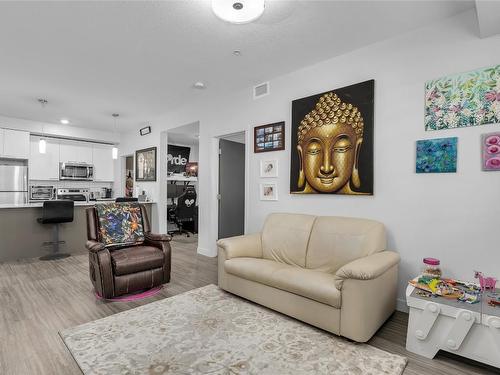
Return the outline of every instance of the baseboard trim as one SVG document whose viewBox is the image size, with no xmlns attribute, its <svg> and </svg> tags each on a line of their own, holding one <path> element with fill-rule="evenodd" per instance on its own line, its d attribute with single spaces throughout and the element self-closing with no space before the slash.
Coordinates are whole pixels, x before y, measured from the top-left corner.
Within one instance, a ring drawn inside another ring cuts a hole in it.
<svg viewBox="0 0 500 375">
<path fill-rule="evenodd" d="M 396 310 L 401 312 L 408 313 L 409 311 L 409 309 L 406 303 L 406 299 L 399 298 L 398 297 L 397 302 Z"/>
<path fill-rule="evenodd" d="M 208 257 L 212 257 L 212 258 L 217 256 L 217 253 L 213 254 L 215 253 L 207 249 L 201 247 L 197 247 L 197 253 L 201 255 L 207 256 Z"/>
</svg>

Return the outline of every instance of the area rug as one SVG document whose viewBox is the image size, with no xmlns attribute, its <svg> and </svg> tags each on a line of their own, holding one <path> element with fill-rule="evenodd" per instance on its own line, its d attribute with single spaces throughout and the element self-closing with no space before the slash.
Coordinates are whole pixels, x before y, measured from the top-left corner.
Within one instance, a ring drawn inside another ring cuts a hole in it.
<svg viewBox="0 0 500 375">
<path fill-rule="evenodd" d="M 261 374 L 275 375 L 296 374 L 370 375 L 401 375 L 406 364 L 406 358 L 386 352 L 365 344 L 356 344 L 225 292 L 212 284 L 180 295 L 158 301 L 60 332 L 62 338 L 84 374 L 114 375 L 121 374 Z"/>
</svg>

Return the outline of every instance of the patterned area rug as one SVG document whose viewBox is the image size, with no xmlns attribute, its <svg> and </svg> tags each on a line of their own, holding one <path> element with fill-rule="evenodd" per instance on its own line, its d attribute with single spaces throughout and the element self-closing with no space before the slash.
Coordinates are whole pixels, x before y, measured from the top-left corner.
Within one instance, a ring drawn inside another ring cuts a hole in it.
<svg viewBox="0 0 500 375">
<path fill-rule="evenodd" d="M 60 334 L 84 374 L 260 374 L 279 375 L 292 374 L 377 375 L 381 374 L 400 375 L 405 368 L 406 358 L 391 354 L 365 344 L 356 344 L 227 293 L 212 284 L 192 291 L 110 316 L 102 319 L 65 330 Z"/>
</svg>

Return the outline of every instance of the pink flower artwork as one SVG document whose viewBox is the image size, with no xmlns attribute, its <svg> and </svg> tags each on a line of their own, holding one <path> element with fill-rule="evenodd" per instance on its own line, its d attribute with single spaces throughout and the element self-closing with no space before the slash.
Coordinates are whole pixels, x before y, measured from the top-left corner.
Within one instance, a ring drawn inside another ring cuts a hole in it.
<svg viewBox="0 0 500 375">
<path fill-rule="evenodd" d="M 481 150 L 482 148 L 482 160 L 483 170 L 488 171 L 500 171 L 500 132 L 484 134 L 482 136 Z"/>
</svg>

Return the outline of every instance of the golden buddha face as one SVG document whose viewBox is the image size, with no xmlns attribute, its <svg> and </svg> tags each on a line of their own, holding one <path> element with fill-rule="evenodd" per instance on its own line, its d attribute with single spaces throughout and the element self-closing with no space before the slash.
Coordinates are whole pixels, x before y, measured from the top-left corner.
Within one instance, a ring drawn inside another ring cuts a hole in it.
<svg viewBox="0 0 500 375">
<path fill-rule="evenodd" d="M 362 142 L 363 120 L 358 110 L 350 104 L 342 103 L 335 94 L 329 93 L 321 97 L 314 110 L 307 115 L 301 123 L 299 130 L 297 148 L 299 156 L 300 168 L 298 184 L 306 194 L 316 192 L 327 193 L 352 194 L 351 183 L 355 188 L 360 186 L 359 174 L 357 167 L 360 148 Z"/>
</svg>

